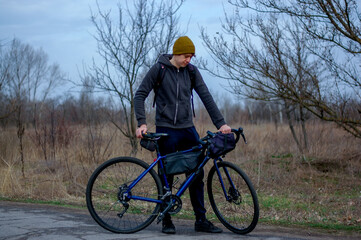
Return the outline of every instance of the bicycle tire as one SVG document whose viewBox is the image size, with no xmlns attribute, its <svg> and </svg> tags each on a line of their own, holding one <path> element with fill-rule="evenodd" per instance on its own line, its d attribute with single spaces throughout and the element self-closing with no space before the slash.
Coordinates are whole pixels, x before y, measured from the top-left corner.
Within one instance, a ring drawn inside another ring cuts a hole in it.
<svg viewBox="0 0 361 240">
<path fill-rule="evenodd" d="M 217 217 L 223 225 L 231 231 L 238 234 L 246 234 L 252 231 L 256 227 L 259 216 L 259 208 L 257 195 L 248 176 L 237 166 L 229 162 L 224 161 L 217 163 L 218 168 L 228 196 L 232 197 L 227 201 L 216 170 L 216 166 L 213 166 L 209 172 L 207 180 L 207 187 L 209 200 L 213 210 Z M 228 172 L 236 189 L 235 191 L 226 175 L 225 168 Z"/>
<path fill-rule="evenodd" d="M 128 201 L 129 207 L 125 213 L 121 215 L 125 208 L 118 198 L 119 191 L 132 182 L 145 170 L 149 168 L 148 164 L 138 159 L 129 157 L 117 157 L 109 160 L 100 165 L 93 173 L 88 182 L 86 193 L 86 201 L 88 210 L 95 221 L 102 227 L 112 232 L 119 233 L 133 233 L 142 230 L 153 222 L 160 210 L 160 203 L 155 203 L 131 199 Z M 160 199 L 162 192 L 162 187 L 161 180 L 153 168 L 132 189 L 130 193 L 134 196 L 148 197 L 156 199 Z"/>
</svg>

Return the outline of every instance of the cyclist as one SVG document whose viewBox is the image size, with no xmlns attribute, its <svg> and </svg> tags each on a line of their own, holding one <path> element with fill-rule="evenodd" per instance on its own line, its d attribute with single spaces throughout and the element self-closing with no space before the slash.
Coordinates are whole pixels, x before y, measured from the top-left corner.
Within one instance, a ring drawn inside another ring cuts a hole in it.
<svg viewBox="0 0 361 240">
<path fill-rule="evenodd" d="M 192 120 L 191 96 L 193 87 L 199 96 L 206 108 L 214 125 L 223 133 L 230 133 L 231 129 L 226 123 L 223 117 L 213 99 L 197 68 L 192 65 L 187 67 L 195 53 L 195 47 L 190 38 L 184 36 L 177 39 L 173 46 L 173 54 L 165 54 L 161 56 L 156 64 L 149 70 L 135 94 L 134 100 L 136 117 L 138 122 L 138 127 L 136 133 L 138 138 L 142 138 L 142 133 L 147 133 L 147 127 L 144 103 L 150 92 L 157 86 L 155 101 L 156 107 L 156 132 L 165 133 L 169 133 L 169 138 L 159 140 L 160 153 L 163 155 L 181 150 L 185 150 L 197 145 L 199 137 Z M 196 218 L 195 227 L 195 231 L 217 233 L 223 230 L 215 226 L 205 218 L 206 210 L 204 206 L 204 184 L 203 180 L 204 174 L 203 170 L 189 188 L 191 201 Z M 166 214 L 162 222 L 162 233 L 175 234 L 175 227 L 172 222 L 170 215 Z M 170 186 L 172 186 L 173 180 L 173 176 L 166 176 Z M 194 77 L 191 81 L 191 73 Z"/>
</svg>

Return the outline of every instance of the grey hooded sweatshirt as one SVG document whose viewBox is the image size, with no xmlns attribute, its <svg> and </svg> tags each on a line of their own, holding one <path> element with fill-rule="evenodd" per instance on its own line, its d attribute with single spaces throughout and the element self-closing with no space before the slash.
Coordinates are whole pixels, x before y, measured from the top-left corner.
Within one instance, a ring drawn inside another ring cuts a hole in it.
<svg viewBox="0 0 361 240">
<path fill-rule="evenodd" d="M 156 126 L 174 128 L 178 129 L 191 127 L 193 126 L 191 100 L 191 82 L 188 69 L 186 68 L 182 68 L 178 69 L 170 63 L 171 55 L 166 54 L 160 57 L 157 64 L 153 65 L 146 75 L 135 94 L 134 102 L 136 118 L 139 126 L 146 123 L 145 110 L 144 103 L 149 94 L 154 88 L 157 82 L 158 74 L 162 65 L 165 67 L 164 77 L 158 89 L 156 101 Z M 204 82 L 198 69 L 194 66 L 195 74 L 195 78 L 194 89 L 199 96 L 210 116 L 214 125 L 219 129 L 226 122 L 215 103 L 207 87 Z"/>
</svg>

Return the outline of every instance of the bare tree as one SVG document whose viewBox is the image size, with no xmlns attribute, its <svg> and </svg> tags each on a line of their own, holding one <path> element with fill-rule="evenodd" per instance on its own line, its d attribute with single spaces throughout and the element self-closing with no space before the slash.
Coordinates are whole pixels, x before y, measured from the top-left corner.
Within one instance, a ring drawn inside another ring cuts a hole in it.
<svg viewBox="0 0 361 240">
<path fill-rule="evenodd" d="M 25 130 L 25 123 L 26 121 L 30 122 L 29 119 L 25 119 L 25 113 L 29 113 L 35 128 L 36 126 L 37 112 L 56 85 L 61 83 L 63 76 L 57 65 L 48 65 L 48 59 L 46 54 L 41 49 L 36 50 L 29 45 L 21 43 L 18 39 L 14 39 L 5 54 L 3 64 L 7 64 L 7 69 L 4 84 L 2 88 L 3 93 L 8 104 L 14 106 L 14 111 L 12 115 L 14 117 L 17 128 L 17 134 L 19 141 L 19 150 L 23 176 L 25 176 L 24 169 L 24 153 L 23 138 Z"/>
<path fill-rule="evenodd" d="M 220 34 L 212 39 L 203 29 L 201 33 L 202 38 L 206 47 L 217 64 L 217 68 L 213 69 L 204 64 L 204 66 L 209 72 L 215 76 L 230 80 L 230 84 L 235 94 L 256 100 L 282 102 L 285 110 L 291 132 L 301 152 L 308 147 L 305 123 L 306 120 L 304 103 L 306 96 L 310 94 L 316 97 L 321 98 L 320 92 L 321 80 L 323 76 L 323 66 L 318 63 L 313 57 L 312 52 L 307 49 L 307 40 L 306 35 L 302 33 L 294 22 L 282 24 L 279 18 L 274 15 L 268 19 L 263 19 L 259 17 L 246 22 L 237 14 L 233 16 L 226 16 L 226 21 L 223 28 L 227 36 Z M 291 117 L 296 110 L 301 117 L 297 119 L 301 122 L 303 137 L 303 144 L 299 139 L 294 129 L 294 118 Z M 227 40 L 228 36 L 232 40 Z"/>
<path fill-rule="evenodd" d="M 307 1 L 299 0 L 256 0 L 252 1 L 238 0 L 231 0 L 230 2 L 239 10 L 243 8 L 251 9 L 263 16 L 270 14 L 276 14 L 280 16 L 285 16 L 286 21 L 292 19 L 297 22 L 298 26 L 307 36 L 310 41 L 308 43 L 308 48 L 327 69 L 329 74 L 328 78 L 329 80 L 328 87 L 333 89 L 328 92 L 328 96 L 324 96 L 322 99 L 318 96 L 314 97 L 311 95 L 308 96 L 308 104 L 303 106 L 309 111 L 322 120 L 334 122 L 350 133 L 359 138 L 361 137 L 361 105 L 360 101 L 361 97 L 361 68 L 360 64 L 361 58 L 361 20 L 360 5 L 358 1 L 354 0 L 311 0 Z M 298 102 L 297 98 L 291 100 Z"/>
<path fill-rule="evenodd" d="M 0 120 L 3 120 L 8 118 L 15 110 L 15 106 L 13 102 L 9 102 L 7 98 L 7 94 L 5 93 L 5 89 L 7 86 L 9 82 L 8 75 L 9 73 L 10 63 L 7 59 L 5 47 L 5 45 L 1 44 L 0 45 L 0 105 Z"/>
<path fill-rule="evenodd" d="M 92 21 L 96 29 L 95 38 L 98 44 L 98 53 L 104 63 L 100 64 L 94 61 L 93 65 L 87 72 L 83 80 L 83 85 L 89 85 L 96 89 L 110 94 L 117 99 L 121 107 L 120 112 L 124 114 L 125 124 L 119 124 L 113 119 L 111 119 L 117 128 L 129 139 L 132 149 L 132 154 L 136 154 L 138 147 L 138 142 L 135 135 L 136 127 L 133 99 L 138 82 L 140 79 L 159 56 L 160 53 L 166 53 L 179 32 L 177 27 L 178 23 L 177 11 L 182 4 L 184 0 L 160 1 L 138 0 L 131 6 L 118 4 L 118 22 L 113 23 L 111 13 L 111 11 L 103 12 L 98 5 L 97 14 L 92 13 Z"/>
<path fill-rule="evenodd" d="M 248 8 L 260 13 L 278 13 L 297 18 L 300 22 L 303 29 L 314 38 L 328 42 L 341 48 L 350 53 L 357 54 L 361 54 L 361 31 L 360 27 L 361 19 L 359 10 L 360 10 L 356 0 L 279 0 L 255 0 L 251 1 L 239 0 L 230 0 L 229 2 L 235 6 L 242 8 Z"/>
<path fill-rule="evenodd" d="M 335 1 L 305 1 L 291 0 L 287 1 L 265 0 L 253 1 L 255 5 L 250 5 L 248 1 L 236 0 L 230 2 L 236 9 L 233 15 L 225 12 L 225 20 L 222 26 L 225 34 L 219 34 L 212 40 L 203 28 L 202 37 L 207 48 L 217 63 L 218 70 L 208 69 L 216 76 L 232 80 L 231 84 L 236 94 L 242 94 L 254 99 L 273 101 L 282 98 L 286 110 L 297 110 L 301 124 L 305 119 L 305 114 L 309 112 L 323 120 L 334 122 L 356 137 L 361 137 L 360 98 L 360 65 L 355 60 L 361 58 L 358 54 L 358 37 L 348 38 L 343 36 L 343 32 L 337 34 L 338 29 L 330 16 L 326 12 L 319 18 L 321 11 L 325 11 L 329 8 L 318 8 L 322 3 L 331 6 Z M 360 36 L 357 26 L 360 21 L 354 18 L 359 15 L 357 10 L 351 9 L 349 4 L 337 4 L 339 11 L 342 7 L 349 18 L 349 31 L 353 31 L 353 35 Z M 243 7 L 257 11 L 258 15 L 246 21 L 242 16 Z M 311 33 L 311 30 L 317 31 L 319 36 L 322 27 L 324 31 L 324 38 L 317 37 L 317 33 Z M 332 37 L 326 34 L 328 30 L 332 29 Z M 350 1 L 353 7 L 357 6 L 355 1 Z M 300 10 L 308 9 L 308 14 Z M 307 146 L 306 136 L 303 145 Z M 307 25 L 310 20 L 312 24 Z M 291 13 L 294 8 L 300 11 L 295 10 Z"/>
</svg>

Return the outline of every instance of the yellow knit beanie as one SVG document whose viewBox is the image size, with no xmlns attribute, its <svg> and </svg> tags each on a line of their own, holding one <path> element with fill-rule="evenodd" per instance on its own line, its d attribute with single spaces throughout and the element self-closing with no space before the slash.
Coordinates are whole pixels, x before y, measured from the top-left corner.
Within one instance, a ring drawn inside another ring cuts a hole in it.
<svg viewBox="0 0 361 240">
<path fill-rule="evenodd" d="M 173 55 L 186 54 L 195 54 L 195 47 L 193 43 L 190 38 L 186 36 L 181 36 L 183 37 L 179 37 L 175 42 L 173 48 Z"/>
</svg>

